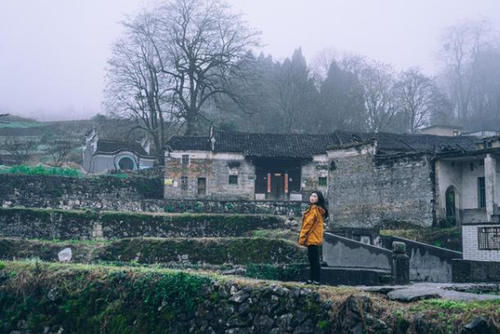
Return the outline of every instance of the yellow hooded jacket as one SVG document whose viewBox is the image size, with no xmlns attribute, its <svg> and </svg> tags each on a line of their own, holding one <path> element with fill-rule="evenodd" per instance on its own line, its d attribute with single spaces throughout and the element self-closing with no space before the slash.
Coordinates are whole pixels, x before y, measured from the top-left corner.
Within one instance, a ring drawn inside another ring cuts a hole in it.
<svg viewBox="0 0 500 334">
<path fill-rule="evenodd" d="M 305 246 L 316 245 L 320 245 L 323 243 L 324 223 L 324 218 L 325 210 L 317 205 L 311 205 L 305 212 L 303 216 L 301 230 L 299 236 L 299 244 Z"/>
</svg>

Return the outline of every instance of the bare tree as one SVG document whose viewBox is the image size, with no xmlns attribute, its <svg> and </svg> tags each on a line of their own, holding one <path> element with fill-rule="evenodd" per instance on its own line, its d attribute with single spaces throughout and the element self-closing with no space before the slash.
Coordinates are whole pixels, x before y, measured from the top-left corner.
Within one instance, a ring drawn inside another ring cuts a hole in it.
<svg viewBox="0 0 500 334">
<path fill-rule="evenodd" d="M 390 66 L 377 62 L 358 61 L 360 62 L 351 64 L 355 73 L 359 73 L 359 79 L 363 88 L 364 103 L 367 116 L 367 122 L 368 130 L 374 132 L 387 131 L 391 129 L 397 110 L 395 103 L 394 86 L 395 81 L 393 71 Z M 355 68 L 360 66 L 360 69 Z"/>
<path fill-rule="evenodd" d="M 123 23 L 125 30 L 125 36 L 114 44 L 112 56 L 108 63 L 106 94 L 106 107 L 113 116 L 125 117 L 134 121 L 135 126 L 132 130 L 143 130 L 152 140 L 155 152 L 160 158 L 163 153 L 163 147 L 169 130 L 174 129 L 177 124 L 173 112 L 170 89 L 173 82 L 171 78 L 162 71 L 161 65 L 162 61 L 158 57 L 157 50 L 159 42 L 158 37 L 160 23 L 155 15 L 148 12 L 144 12 L 133 19 Z"/>
<path fill-rule="evenodd" d="M 71 152 L 76 146 L 75 144 L 68 140 L 57 140 L 52 142 L 48 151 L 52 158 L 52 164 L 55 166 L 62 166 L 64 162 L 66 162 L 68 157 Z"/>
<path fill-rule="evenodd" d="M 231 79 L 242 76 L 244 72 L 240 71 L 249 55 L 249 49 L 258 44 L 257 33 L 250 30 L 240 16 L 231 13 L 229 7 L 223 2 L 216 0 L 172 0 L 163 5 L 158 11 L 161 28 L 161 47 L 156 48 L 158 59 L 162 59 L 161 66 L 162 73 L 167 74 L 174 83 L 169 88 L 178 117 L 186 121 L 186 135 L 192 135 L 195 131 L 195 125 L 202 113 L 205 105 L 219 96 L 227 96 L 244 109 L 244 105 L 240 100 L 240 96 L 231 90 Z"/>
<path fill-rule="evenodd" d="M 438 89 L 431 78 L 425 76 L 415 67 L 401 73 L 395 86 L 395 91 L 397 102 L 397 106 L 402 114 L 405 123 L 404 126 L 409 133 L 414 133 L 420 128 L 429 124 L 432 111 L 441 101 Z"/>
<path fill-rule="evenodd" d="M 477 75 L 476 67 L 478 56 L 488 42 L 488 35 L 490 30 L 488 22 L 484 21 L 478 22 L 467 22 L 449 27 L 445 32 L 442 38 L 442 53 L 445 64 L 445 75 L 447 76 L 449 96 L 454 105 L 458 119 L 464 124 L 473 111 L 471 104 L 472 95 L 474 86 L 480 79 Z"/>
</svg>

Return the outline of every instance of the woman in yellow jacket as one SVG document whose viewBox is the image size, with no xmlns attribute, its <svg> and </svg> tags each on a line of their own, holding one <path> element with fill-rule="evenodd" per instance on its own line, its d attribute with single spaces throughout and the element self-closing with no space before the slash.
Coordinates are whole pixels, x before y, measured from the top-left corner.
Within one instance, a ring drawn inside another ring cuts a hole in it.
<svg viewBox="0 0 500 334">
<path fill-rule="evenodd" d="M 324 224 L 324 220 L 328 215 L 328 211 L 325 206 L 325 201 L 321 191 L 316 191 L 311 194 L 309 199 L 310 205 L 303 215 L 301 230 L 299 236 L 299 244 L 308 247 L 308 257 L 310 264 L 310 279 L 306 283 L 319 284 L 320 280 L 320 246 L 323 242 Z"/>
</svg>

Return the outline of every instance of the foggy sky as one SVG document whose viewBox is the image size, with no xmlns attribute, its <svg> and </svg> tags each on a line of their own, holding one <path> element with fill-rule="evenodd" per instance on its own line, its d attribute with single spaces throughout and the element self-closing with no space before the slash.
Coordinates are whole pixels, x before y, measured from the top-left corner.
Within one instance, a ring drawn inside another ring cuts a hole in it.
<svg viewBox="0 0 500 334">
<path fill-rule="evenodd" d="M 153 2 L 149 0 L 0 0 L 0 112 L 8 112 L 44 120 L 88 118 L 102 110 L 102 94 L 106 62 L 110 55 L 112 43 L 120 36 L 121 28 L 119 22 L 126 14 L 131 15 L 143 6 Z M 309 62 L 323 49 L 334 49 L 340 54 L 347 52 L 359 54 L 394 65 L 397 70 L 417 65 L 428 74 L 436 73 L 440 65 L 437 59 L 440 36 L 444 27 L 466 20 L 488 19 L 494 24 L 500 23 L 500 1 L 495 0 L 247 0 L 229 0 L 236 12 L 243 13 L 250 26 L 262 32 L 263 52 L 272 54 L 275 59 L 282 59 L 291 55 L 294 49 L 300 46 Z"/>
</svg>

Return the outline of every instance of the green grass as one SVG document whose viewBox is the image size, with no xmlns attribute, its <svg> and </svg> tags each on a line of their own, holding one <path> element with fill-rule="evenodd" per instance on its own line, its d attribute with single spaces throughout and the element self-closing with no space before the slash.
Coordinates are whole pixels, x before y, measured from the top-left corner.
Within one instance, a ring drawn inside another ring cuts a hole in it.
<svg viewBox="0 0 500 334">
<path fill-rule="evenodd" d="M 45 167 L 40 165 L 36 166 L 17 165 L 9 168 L 4 169 L 0 169 L 0 173 L 5 174 L 12 174 L 35 175 L 49 175 L 71 177 L 81 177 L 84 175 L 80 171 L 76 169 L 56 167 Z"/>
<path fill-rule="evenodd" d="M 427 311 L 444 310 L 460 312 L 468 312 L 472 310 L 487 309 L 491 308 L 500 310 L 500 299 L 495 300 L 475 301 L 470 302 L 458 301 L 443 299 L 427 299 L 429 300 L 424 300 L 418 303 L 412 310 L 417 311 Z"/>
</svg>

